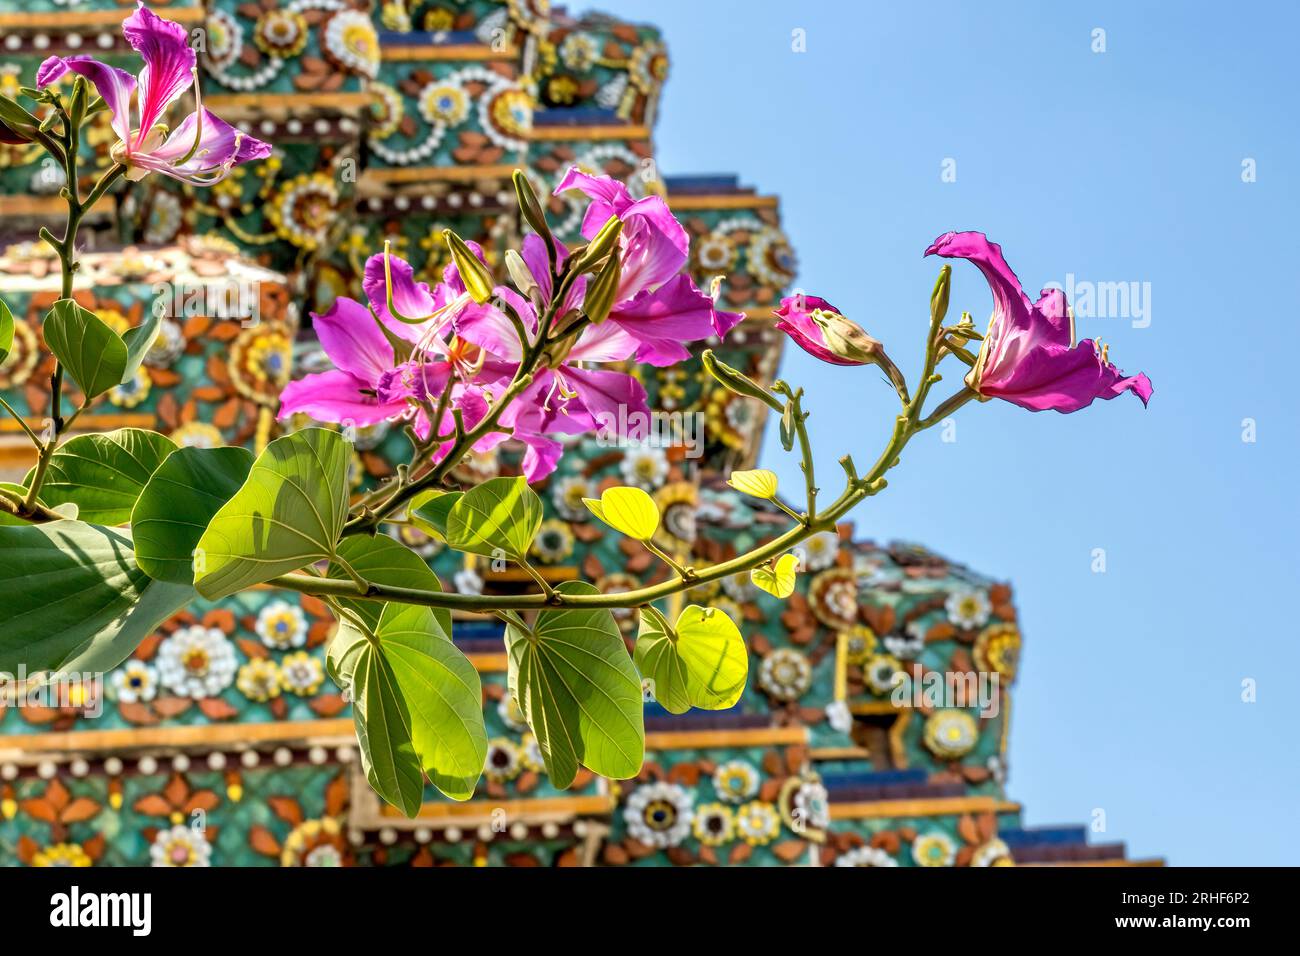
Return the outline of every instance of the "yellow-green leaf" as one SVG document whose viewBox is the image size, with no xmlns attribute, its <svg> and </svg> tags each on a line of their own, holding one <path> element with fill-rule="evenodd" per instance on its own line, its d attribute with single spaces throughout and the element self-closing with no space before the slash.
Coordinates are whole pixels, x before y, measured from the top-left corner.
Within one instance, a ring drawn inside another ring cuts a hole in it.
<svg viewBox="0 0 1300 956">
<path fill-rule="evenodd" d="M 776 563 L 774 568 L 765 565 L 751 570 L 751 580 L 754 585 L 780 599 L 784 599 L 794 592 L 798 559 L 792 552 L 782 556 Z"/>
<path fill-rule="evenodd" d="M 660 520 L 660 511 L 651 496 L 642 489 L 633 487 L 614 487 L 606 490 L 599 500 L 584 498 L 584 503 L 595 516 L 611 527 L 636 540 L 649 541 L 657 531 Z"/>
<path fill-rule="evenodd" d="M 727 482 L 730 486 L 740 492 L 757 498 L 770 499 L 777 495 L 778 481 L 776 474 L 769 470 L 758 469 L 753 470 L 733 472 Z"/>
<path fill-rule="evenodd" d="M 307 428 L 273 440 L 257 458 L 242 486 L 214 515 L 196 545 L 195 585 L 202 596 L 212 599 L 223 597 L 321 560 L 334 558 L 338 541 L 348 514 L 348 466 L 353 447 L 338 433 L 319 428 Z"/>
<path fill-rule="evenodd" d="M 643 613 L 633 658 L 643 677 L 650 679 L 653 697 L 669 712 L 679 715 L 692 707 L 710 710 L 722 710 L 734 706 L 744 690 L 748 669 L 748 653 L 741 633 L 733 621 L 721 611 L 692 605 L 683 610 L 671 632 L 665 631 L 662 619 Z"/>
<path fill-rule="evenodd" d="M 445 518 L 445 539 L 456 550 L 494 557 L 500 554 L 517 562 L 525 557 L 542 522 L 543 504 L 524 477 L 497 477 L 482 483 L 455 499 Z M 425 509 L 436 506 L 441 499 L 434 499 Z M 430 522 L 437 528 L 436 520 L 429 518 Z"/>
<path fill-rule="evenodd" d="M 573 608 L 540 610 L 530 628 L 521 622 L 507 624 L 505 639 L 509 658 L 507 683 L 535 736 L 551 783 L 558 790 L 571 785 L 580 764 L 610 779 L 627 779 L 638 775 L 644 759 L 643 705 L 639 678 L 611 612 L 604 608 Z M 564 595 L 596 595 L 595 587 L 585 582 L 571 581 L 560 584 L 556 589 Z"/>
<path fill-rule="evenodd" d="M 487 750 L 480 681 L 476 669 L 450 639 L 432 608 L 385 603 L 378 617 L 364 622 L 370 633 L 362 633 L 355 622 L 343 619 L 326 655 L 332 675 L 352 691 L 354 720 L 367 780 L 380 796 L 413 818 L 423 802 L 424 775 L 443 793 L 454 800 L 470 799 L 483 769 Z"/>
<path fill-rule="evenodd" d="M 437 489 L 424 492 L 412 499 L 408 511 L 410 521 L 423 532 L 441 541 L 445 541 L 447 532 L 447 523 L 450 511 L 457 501 L 463 496 L 463 492 L 451 492 Z"/>
</svg>

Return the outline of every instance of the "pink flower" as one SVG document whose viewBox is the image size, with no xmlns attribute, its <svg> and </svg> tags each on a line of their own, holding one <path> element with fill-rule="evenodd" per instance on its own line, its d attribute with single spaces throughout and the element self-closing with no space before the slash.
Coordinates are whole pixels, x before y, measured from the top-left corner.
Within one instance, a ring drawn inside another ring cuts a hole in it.
<svg viewBox="0 0 1300 956">
<path fill-rule="evenodd" d="M 192 84 L 198 92 L 196 58 L 183 26 L 156 16 L 143 4 L 123 23 L 123 34 L 145 63 L 138 77 L 86 55 L 47 57 L 37 72 L 37 85 L 43 88 L 71 71 L 89 79 L 107 105 L 118 141 L 110 150 L 113 160 L 128 167 L 127 178 L 137 180 L 154 171 L 196 186 L 209 186 L 225 178 L 236 164 L 268 156 L 271 146 L 234 128 L 200 105 L 170 133 L 163 114 Z M 134 97 L 137 112 L 131 114 Z"/>
<path fill-rule="evenodd" d="M 1063 291 L 1043 290 L 1037 303 L 1031 303 L 1002 254 L 1001 248 L 980 232 L 950 232 L 937 239 L 924 253 L 970 260 L 985 275 L 994 299 L 994 311 L 976 363 L 966 377 L 966 384 L 982 396 L 1001 398 L 1033 411 L 1052 409 L 1066 414 L 1087 407 L 1097 398 L 1110 399 L 1130 390 L 1146 404 L 1154 391 L 1145 373 L 1127 377 L 1108 361 L 1108 349 L 1088 339 L 1075 343 L 1073 320 Z"/>
<path fill-rule="evenodd" d="M 689 237 L 661 197 L 652 195 L 634 201 L 624 185 L 610 177 L 591 175 L 572 167 L 555 189 L 556 195 L 576 188 L 591 198 L 580 231 L 589 241 L 612 216 L 625 223 L 619 240 L 622 272 L 613 308 L 605 321 L 625 330 L 637 343 L 635 360 L 658 366 L 668 366 L 687 359 L 690 354 L 684 343 L 727 334 L 745 315 L 717 310 L 711 297 L 697 288 L 689 276 L 681 273 L 689 259 Z M 534 245 L 532 257 L 525 243 L 524 258 L 540 287 L 546 268 L 544 246 L 539 239 Z"/>
<path fill-rule="evenodd" d="M 435 318 L 419 325 L 405 324 L 387 314 L 382 256 L 374 256 L 367 264 L 364 286 L 370 298 L 370 307 L 341 296 L 326 314 L 312 314 L 314 331 L 335 369 L 308 375 L 287 385 L 281 394 L 280 420 L 301 412 L 319 421 L 367 426 L 390 420 L 411 419 L 418 439 L 427 440 L 431 434 L 450 434 L 452 408 L 460 408 L 466 426 L 472 428 L 487 414 L 488 404 L 480 387 L 471 381 L 462 352 L 447 347 Z M 434 313 L 436 300 L 455 294 L 441 285 L 435 295 L 422 283 L 415 283 L 410 265 L 396 257 L 390 257 L 394 308 L 410 317 Z M 457 376 L 442 422 L 433 422 L 427 409 L 442 395 L 454 372 Z M 393 340 L 406 343 L 420 358 L 398 364 Z M 496 435 L 494 443 L 499 443 L 505 435 Z"/>
<path fill-rule="evenodd" d="M 832 305 L 821 297 L 800 294 L 781 299 L 780 306 L 773 311 L 780 319 L 774 327 L 787 333 L 797 345 L 810 354 L 828 363 L 848 366 L 868 364 L 869 358 L 853 358 L 832 350 L 830 341 L 827 336 L 827 328 L 833 325 L 843 328 L 849 321 Z M 858 334 L 866 336 L 857 326 L 851 326 Z"/>
<path fill-rule="evenodd" d="M 623 361 L 637 349 L 637 342 L 624 330 L 608 322 L 582 329 L 567 354 L 534 372 L 532 382 L 503 413 L 499 423 L 512 429 L 513 437 L 527 445 L 522 469 L 529 482 L 539 480 L 554 471 L 563 447 L 554 435 L 581 435 L 598 430 L 609 431 L 628 421 L 649 420 L 645 389 L 633 376 L 616 371 L 585 368 L 582 364 Z M 456 323 L 457 337 L 476 344 L 487 352 L 479 378 L 489 392 L 500 394 L 513 377 L 524 355 L 515 328 L 502 311 L 490 305 L 463 310 Z M 532 304 L 507 287 L 497 286 L 494 295 L 518 314 L 533 342 L 537 338 L 539 322 Z"/>
</svg>

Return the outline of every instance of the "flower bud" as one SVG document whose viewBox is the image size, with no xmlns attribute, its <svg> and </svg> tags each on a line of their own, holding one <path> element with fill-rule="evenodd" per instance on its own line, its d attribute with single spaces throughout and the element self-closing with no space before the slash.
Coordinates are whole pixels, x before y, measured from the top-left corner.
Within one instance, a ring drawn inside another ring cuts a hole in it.
<svg viewBox="0 0 1300 956">
<path fill-rule="evenodd" d="M 775 411 L 784 412 L 784 405 L 780 400 L 747 376 L 719 360 L 710 348 L 702 353 L 702 363 L 711 376 L 732 392 L 762 401 Z"/>
<path fill-rule="evenodd" d="M 882 350 L 881 343 L 869 335 L 858 325 L 837 312 L 815 308 L 810 314 L 810 318 L 822 333 L 823 339 L 828 349 L 837 356 L 850 362 L 861 364 L 875 363 Z"/>
<path fill-rule="evenodd" d="M 75 129 L 80 126 L 85 117 L 88 104 L 88 94 L 89 86 L 85 77 L 78 75 L 74 79 L 72 96 L 68 110 L 70 123 Z"/>
<path fill-rule="evenodd" d="M 621 277 L 621 260 L 617 257 L 612 255 L 589 284 L 585 294 L 583 310 L 593 324 L 599 324 L 607 318 L 614 304 Z"/>
<path fill-rule="evenodd" d="M 475 303 L 484 304 L 492 297 L 494 286 L 492 275 L 485 265 L 470 249 L 462 239 L 449 229 L 445 229 L 443 235 L 465 288 Z"/>
<path fill-rule="evenodd" d="M 623 226 L 622 221 L 615 216 L 611 216 L 581 252 L 575 254 L 571 268 L 575 274 L 579 275 L 595 268 L 597 264 L 615 249 Z"/>
<path fill-rule="evenodd" d="M 531 299 L 540 296 L 540 288 L 528 267 L 518 252 L 512 248 L 504 253 L 504 259 L 507 272 L 516 288 L 524 297 Z"/>
<path fill-rule="evenodd" d="M 931 321 L 936 326 L 942 322 L 946 315 L 949 306 L 951 269 L 950 265 L 943 265 L 933 290 L 931 298 Z"/>
<path fill-rule="evenodd" d="M 551 240 L 551 233 L 540 203 L 525 173 L 521 170 L 516 170 L 513 174 L 513 181 L 519 206 L 524 219 L 533 230 L 545 241 L 549 244 Z"/>
</svg>

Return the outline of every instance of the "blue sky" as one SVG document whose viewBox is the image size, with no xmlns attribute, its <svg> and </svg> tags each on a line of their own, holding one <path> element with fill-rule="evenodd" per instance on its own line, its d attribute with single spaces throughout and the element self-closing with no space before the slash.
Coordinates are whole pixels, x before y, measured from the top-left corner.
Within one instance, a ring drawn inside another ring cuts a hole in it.
<svg viewBox="0 0 1300 956">
<path fill-rule="evenodd" d="M 887 492 L 853 512 L 860 535 L 910 539 L 1014 584 L 1027 646 L 1013 702 L 1010 794 L 1025 803 L 1029 825 L 1090 821 L 1101 808 L 1107 827 L 1094 841 L 1126 840 L 1132 857 L 1164 856 L 1171 864 L 1293 864 L 1300 846 L 1293 818 L 1300 792 L 1294 728 L 1300 606 L 1295 365 L 1300 144 L 1295 118 L 1294 39 L 1300 27 L 1300 6 L 1285 1 L 1234 8 L 1194 2 L 974 3 L 727 2 L 606 0 L 600 9 L 663 28 L 673 62 L 657 130 L 658 159 L 665 174 L 728 172 L 781 197 L 784 222 L 801 259 L 799 287 L 827 298 L 886 343 L 893 358 L 914 374 L 937 262 L 920 255 L 931 240 L 949 229 L 979 229 L 998 242 L 1031 295 L 1050 281 L 1137 282 L 1148 316 L 1079 318 L 1080 337 L 1102 335 L 1121 369 L 1148 372 L 1156 389 L 1149 411 L 1129 395 L 1070 416 L 1029 413 L 998 401 L 963 409 L 952 444 L 931 431 L 910 447 Z M 896 401 L 875 372 L 829 368 L 789 348 L 781 373 L 806 388 L 819 467 L 829 476 L 842 452 L 869 461 L 882 445 Z M 987 287 L 973 266 L 957 262 L 952 303 L 984 325 L 991 307 Z M 801 479 L 771 434 L 762 458 L 790 486 Z M 791 52 L 794 29 L 806 31 L 806 53 Z M 1242 681 L 1255 680 L 1257 702 L 1242 702 Z M 1095 548 L 1105 548 L 1106 573 L 1092 572 Z M 940 179 L 947 158 L 956 162 L 956 182 Z M 1105 29 L 1105 53 L 1092 52 L 1096 28 Z M 1253 419 L 1256 441 L 1243 442 L 1244 419 Z M 1245 160 L 1253 160 L 1255 182 L 1242 182 Z"/>
</svg>

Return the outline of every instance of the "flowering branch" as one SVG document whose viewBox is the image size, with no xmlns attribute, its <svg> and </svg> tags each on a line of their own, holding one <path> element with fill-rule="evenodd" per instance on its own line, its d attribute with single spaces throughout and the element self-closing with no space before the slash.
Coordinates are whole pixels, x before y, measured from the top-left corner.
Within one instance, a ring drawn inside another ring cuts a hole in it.
<svg viewBox="0 0 1300 956">
<path fill-rule="evenodd" d="M 413 815 L 424 799 L 424 778 L 455 800 L 471 797 L 487 751 L 478 674 L 449 638 L 447 608 L 492 615 L 504 622 L 513 694 L 537 740 L 554 787 L 568 788 L 579 765 L 619 780 L 640 773 L 645 744 L 640 691 L 645 678 L 668 710 L 733 707 L 744 687 L 748 658 L 739 628 L 719 609 L 688 606 L 673 621 L 655 602 L 739 573 L 779 599 L 795 592 L 799 543 L 833 529 L 855 506 L 883 491 L 910 440 L 971 402 L 1000 398 L 1029 409 L 1070 412 L 1128 391 L 1149 400 L 1147 376 L 1125 377 L 1090 339 L 1078 343 L 1064 294 L 1048 293 L 1032 304 L 995 245 L 978 233 L 946 233 L 926 253 L 973 262 L 988 280 L 995 311 L 983 335 L 968 320 L 946 327 L 951 267 L 944 264 L 933 290 L 919 378 L 910 383 L 879 342 L 822 298 L 800 295 L 781 300 L 776 326 L 821 362 L 881 369 L 902 405 L 874 463 L 864 475 L 845 454 L 843 489 L 829 505 L 820 502 L 802 389 L 781 379 L 765 388 L 704 349 L 701 362 L 718 385 L 779 414 L 782 447 L 798 455 L 807 500 L 802 514 L 779 498 L 776 474 L 760 469 L 731 473 L 731 488 L 769 502 L 794 523 L 787 530 L 729 560 L 699 568 L 655 543 L 663 515 L 643 488 L 609 486 L 584 504 L 598 520 L 644 547 L 672 572 L 665 581 L 607 594 L 584 580 L 552 584 L 529 561 L 544 521 L 543 501 L 529 485 L 553 473 L 565 448 L 559 438 L 613 428 L 613 438 L 643 440 L 628 422 L 651 420 L 646 391 L 625 365 L 673 366 L 691 358 L 689 343 L 724 339 L 745 316 L 725 311 L 688 276 L 689 236 L 659 195 L 634 199 L 622 183 L 571 168 L 555 189 L 587 195 L 582 244 L 570 249 L 552 235 L 541 204 L 521 172 L 514 179 L 522 219 L 533 231 L 503 257 L 510 284 L 496 284 L 481 248 L 445 231 L 452 262 L 432 289 L 386 249 L 363 264 L 365 303 L 341 297 L 312 323 L 334 368 L 289 382 L 281 394 L 280 414 L 349 426 L 401 425 L 413 449 L 392 480 L 350 502 L 351 444 L 339 431 L 316 427 L 288 431 L 256 457 L 226 448 L 178 448 L 166 436 L 136 428 L 86 440 L 65 459 L 109 469 L 126 454 L 150 476 L 109 509 L 92 481 L 44 481 L 61 452 L 59 441 L 93 399 L 133 378 L 160 328 L 157 314 L 121 335 L 73 301 L 77 232 L 84 214 L 119 180 L 159 173 L 197 187 L 210 185 L 271 148 L 227 125 L 201 106 L 186 30 L 139 7 L 124 23 L 125 36 L 145 62 L 137 77 L 87 56 L 50 57 L 37 72 L 39 87 L 74 73 L 69 104 L 52 91 L 23 91 L 52 107 L 45 121 L 0 96 L 0 140 L 40 143 L 65 169 L 68 216 L 63 238 L 41 231 L 62 263 L 62 296 L 43 321 L 44 340 L 57 360 L 51 382 L 53 434 L 44 438 L 19 418 L 39 457 L 26 488 L 0 487 L 0 524 L 0 670 L 52 671 L 82 653 L 120 662 L 148 631 L 197 595 L 213 601 L 262 584 L 322 597 L 339 622 L 325 659 L 331 676 L 349 690 L 367 779 L 383 797 Z M 454 552 L 511 560 L 536 584 L 534 592 L 506 595 L 445 593 L 424 558 L 379 530 L 384 524 L 412 526 L 441 537 Z M 82 199 L 76 174 L 81 123 L 101 111 L 113 118 L 113 164 Z M 519 477 L 495 477 L 462 491 L 450 475 L 468 454 L 489 452 L 509 437 L 524 447 Z M 627 655 L 612 609 L 642 608 L 636 654 Z M 964 374 L 959 390 L 927 409 L 947 359 Z M 196 108 L 174 131 L 163 121 L 168 107 L 192 85 Z M 66 419 L 61 413 L 65 373 L 85 398 Z M 0 308 L 0 361 L 9 348 L 13 319 Z M 583 699 L 604 701 L 599 716 L 583 711 Z M 573 653 L 562 673 L 546 673 L 564 653 Z"/>
</svg>

